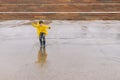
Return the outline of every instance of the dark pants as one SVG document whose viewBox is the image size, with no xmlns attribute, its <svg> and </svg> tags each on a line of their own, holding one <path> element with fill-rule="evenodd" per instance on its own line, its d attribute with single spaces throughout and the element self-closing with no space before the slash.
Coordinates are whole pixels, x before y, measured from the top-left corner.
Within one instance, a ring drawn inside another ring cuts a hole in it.
<svg viewBox="0 0 120 80">
<path fill-rule="evenodd" d="M 45 37 L 45 33 L 40 33 L 39 38 L 41 47 L 44 46 L 45 48 L 46 42 Z"/>
</svg>

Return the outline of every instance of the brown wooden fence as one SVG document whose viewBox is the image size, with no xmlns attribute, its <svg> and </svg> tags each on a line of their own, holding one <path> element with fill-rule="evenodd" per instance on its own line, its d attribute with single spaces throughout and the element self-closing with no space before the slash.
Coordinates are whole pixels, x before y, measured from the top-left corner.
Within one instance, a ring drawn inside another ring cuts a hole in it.
<svg viewBox="0 0 120 80">
<path fill-rule="evenodd" d="M 120 20 L 120 0 L 51 0 L 53 1 L 49 0 L 0 0 L 0 19 L 3 20 L 11 20 L 15 19 L 20 20 L 32 20 L 36 19 L 59 20 L 102 20 Z"/>
</svg>

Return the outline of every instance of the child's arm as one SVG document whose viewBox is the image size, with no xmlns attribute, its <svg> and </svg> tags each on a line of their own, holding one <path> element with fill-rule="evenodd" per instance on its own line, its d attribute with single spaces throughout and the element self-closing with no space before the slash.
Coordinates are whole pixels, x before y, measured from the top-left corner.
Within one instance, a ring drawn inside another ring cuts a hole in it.
<svg viewBox="0 0 120 80">
<path fill-rule="evenodd" d="M 32 26 L 36 28 L 37 24 L 36 23 L 32 23 Z"/>
<path fill-rule="evenodd" d="M 46 28 L 51 29 L 51 27 L 50 26 L 46 26 Z"/>
<path fill-rule="evenodd" d="M 36 28 L 40 25 L 37 23 L 32 23 L 32 26 Z"/>
</svg>

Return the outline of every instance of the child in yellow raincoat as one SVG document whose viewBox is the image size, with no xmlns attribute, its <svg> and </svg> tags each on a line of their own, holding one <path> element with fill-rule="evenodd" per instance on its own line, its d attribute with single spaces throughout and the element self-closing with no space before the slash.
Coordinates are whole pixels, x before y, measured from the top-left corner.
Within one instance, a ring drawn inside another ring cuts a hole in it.
<svg viewBox="0 0 120 80">
<path fill-rule="evenodd" d="M 45 25 L 43 21 L 40 21 L 36 23 L 32 23 L 32 26 L 36 28 L 38 36 L 39 36 L 39 39 L 41 47 L 45 47 L 46 46 L 46 42 L 45 35 L 49 34 L 48 33 L 47 29 L 50 29 L 50 27 L 46 25 Z"/>
</svg>

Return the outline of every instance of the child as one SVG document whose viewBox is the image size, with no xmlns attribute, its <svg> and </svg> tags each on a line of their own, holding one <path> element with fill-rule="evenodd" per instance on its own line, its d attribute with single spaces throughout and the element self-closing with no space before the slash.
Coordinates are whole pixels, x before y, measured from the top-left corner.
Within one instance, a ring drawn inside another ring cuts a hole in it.
<svg viewBox="0 0 120 80">
<path fill-rule="evenodd" d="M 45 37 L 48 33 L 47 29 L 50 29 L 50 27 L 46 25 L 45 25 L 43 21 L 40 21 L 36 23 L 32 23 L 32 26 L 36 28 L 38 36 L 39 36 L 39 39 L 41 47 L 45 47 L 46 45 L 46 41 Z"/>
</svg>

